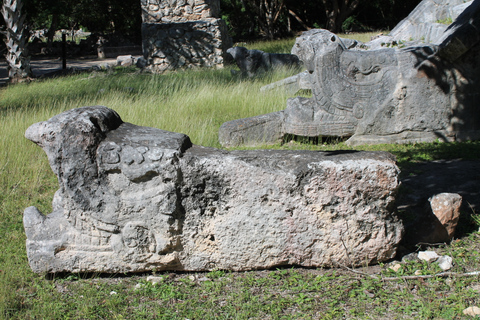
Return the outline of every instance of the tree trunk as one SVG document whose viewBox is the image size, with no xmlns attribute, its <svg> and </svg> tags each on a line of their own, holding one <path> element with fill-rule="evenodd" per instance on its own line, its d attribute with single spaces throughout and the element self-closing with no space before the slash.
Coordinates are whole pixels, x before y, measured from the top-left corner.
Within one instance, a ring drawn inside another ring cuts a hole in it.
<svg viewBox="0 0 480 320">
<path fill-rule="evenodd" d="M 256 11 L 256 15 L 258 18 L 258 23 L 261 31 L 267 39 L 273 39 L 278 29 L 277 23 L 281 15 L 285 13 L 285 0 L 260 0 L 258 1 L 252 1 L 252 7 Z"/>
<path fill-rule="evenodd" d="M 342 24 L 351 14 L 357 7 L 359 3 L 359 0 L 322 0 L 326 11 L 327 20 L 326 29 L 334 33 L 342 31 Z"/>
<path fill-rule="evenodd" d="M 310 29 L 306 23 L 293 11 L 289 9 L 288 12 L 288 13 L 296 19 L 301 25 L 305 30 L 309 30 Z M 290 19 L 289 20 L 290 22 Z M 290 23 L 289 24 L 290 26 Z"/>
<path fill-rule="evenodd" d="M 47 34 L 47 48 L 51 49 L 53 45 L 53 42 L 55 34 L 57 29 L 58 23 L 58 14 L 54 13 L 52 16 L 52 20 L 49 28 Z"/>
<path fill-rule="evenodd" d="M 32 75 L 29 57 L 26 56 L 26 45 L 28 40 L 28 36 L 25 32 L 24 23 L 25 15 L 20 14 L 23 4 L 21 0 L 4 0 L 3 3 L 2 12 L 6 25 L 6 37 L 5 41 L 7 49 L 6 59 L 10 82 L 14 83 L 24 81 L 33 76 Z"/>
</svg>

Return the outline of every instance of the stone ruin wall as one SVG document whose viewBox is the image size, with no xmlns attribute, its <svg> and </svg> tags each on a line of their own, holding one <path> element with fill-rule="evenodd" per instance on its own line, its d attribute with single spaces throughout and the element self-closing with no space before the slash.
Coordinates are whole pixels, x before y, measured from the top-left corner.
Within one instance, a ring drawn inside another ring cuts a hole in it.
<svg viewBox="0 0 480 320">
<path fill-rule="evenodd" d="M 196 67 L 214 67 L 221 68 L 224 64 L 224 57 L 228 48 L 232 46 L 231 40 L 228 36 L 225 22 L 218 18 L 220 11 L 220 4 L 218 0 L 141 0 L 142 12 L 142 22 L 143 54 L 147 61 L 149 69 L 155 72 L 161 72 L 172 69 Z"/>
<path fill-rule="evenodd" d="M 157 0 L 142 0 L 141 3 L 142 7 L 143 21 L 145 23 L 170 23 L 194 21 L 203 20 L 211 18 L 218 18 L 220 9 L 218 0 L 169 0 L 165 1 Z"/>
</svg>

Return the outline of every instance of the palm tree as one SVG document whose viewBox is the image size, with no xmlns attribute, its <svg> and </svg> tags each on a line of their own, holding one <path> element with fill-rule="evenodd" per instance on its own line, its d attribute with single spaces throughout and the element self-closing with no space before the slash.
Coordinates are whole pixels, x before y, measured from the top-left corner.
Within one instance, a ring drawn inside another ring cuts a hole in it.
<svg viewBox="0 0 480 320">
<path fill-rule="evenodd" d="M 5 41 L 7 48 L 6 58 L 9 78 L 12 83 L 15 83 L 27 80 L 32 76 L 30 65 L 30 59 L 26 55 L 26 47 L 28 39 L 24 26 L 25 15 L 22 15 L 21 10 L 23 6 L 22 0 L 3 0 L 2 14 L 6 24 Z"/>
</svg>

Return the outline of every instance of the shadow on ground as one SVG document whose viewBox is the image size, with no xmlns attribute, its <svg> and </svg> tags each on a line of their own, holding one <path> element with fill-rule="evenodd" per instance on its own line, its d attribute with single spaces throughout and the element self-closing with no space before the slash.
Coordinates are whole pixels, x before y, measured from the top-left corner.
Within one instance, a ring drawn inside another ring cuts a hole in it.
<svg viewBox="0 0 480 320">
<path fill-rule="evenodd" d="M 461 195 L 463 199 L 460 218 L 454 238 L 461 238 L 473 232 L 478 230 L 478 224 L 473 220 L 472 216 L 480 213 L 480 160 L 460 160 L 440 160 L 411 164 L 401 173 L 401 184 L 397 198 L 397 207 L 399 212 L 399 216 L 403 219 L 406 227 L 406 231 L 403 244 L 411 250 L 417 245 L 413 239 L 421 237 L 423 232 L 429 227 L 421 224 L 430 223 L 433 216 L 429 210 L 429 204 L 428 199 L 433 196 L 440 193 L 456 193 Z"/>
</svg>

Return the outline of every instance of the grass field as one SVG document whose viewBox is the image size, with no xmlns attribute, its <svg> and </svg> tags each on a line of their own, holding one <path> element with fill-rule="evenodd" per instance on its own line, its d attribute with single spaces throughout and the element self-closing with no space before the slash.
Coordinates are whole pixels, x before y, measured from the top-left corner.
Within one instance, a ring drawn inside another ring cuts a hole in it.
<svg viewBox="0 0 480 320">
<path fill-rule="evenodd" d="M 28 265 L 25 249 L 25 236 L 22 224 L 22 211 L 29 206 L 35 205 L 43 212 L 51 212 L 52 197 L 58 185 L 42 150 L 23 137 L 26 128 L 36 122 L 45 120 L 65 110 L 88 105 L 104 105 L 117 111 L 124 121 L 188 134 L 195 144 L 218 147 L 217 132 L 224 121 L 283 110 L 288 97 L 281 90 L 259 93 L 259 87 L 290 75 L 289 70 L 255 79 L 243 79 L 226 70 L 182 71 L 160 75 L 143 74 L 131 69 L 118 69 L 21 84 L 0 89 L 0 299 L 0 318 L 15 319 L 412 319 L 464 319 L 463 310 L 470 306 L 480 306 L 480 276 L 465 276 L 465 272 L 480 270 L 480 233 L 474 232 L 434 250 L 454 257 L 455 265 L 450 276 L 436 275 L 439 271 L 435 264 L 406 262 L 397 273 L 389 269 L 390 265 L 366 266 L 356 272 L 343 269 L 306 269 L 291 267 L 281 269 L 244 272 L 213 271 L 206 273 L 161 273 L 155 286 L 143 275 L 68 275 L 51 279 L 32 273 Z M 480 142 L 443 144 L 383 145 L 360 148 L 367 150 L 385 150 L 396 154 L 400 168 L 406 168 L 410 163 L 448 158 L 480 159 Z M 342 143 L 317 145 L 295 142 L 273 147 L 281 149 L 302 149 L 325 150 L 349 148 Z M 255 43 L 246 46 L 272 52 L 288 52 L 294 40 L 281 43 Z M 478 226 L 479 221 L 477 212 L 463 212 Z M 406 278 L 416 272 L 428 277 Z"/>
</svg>

